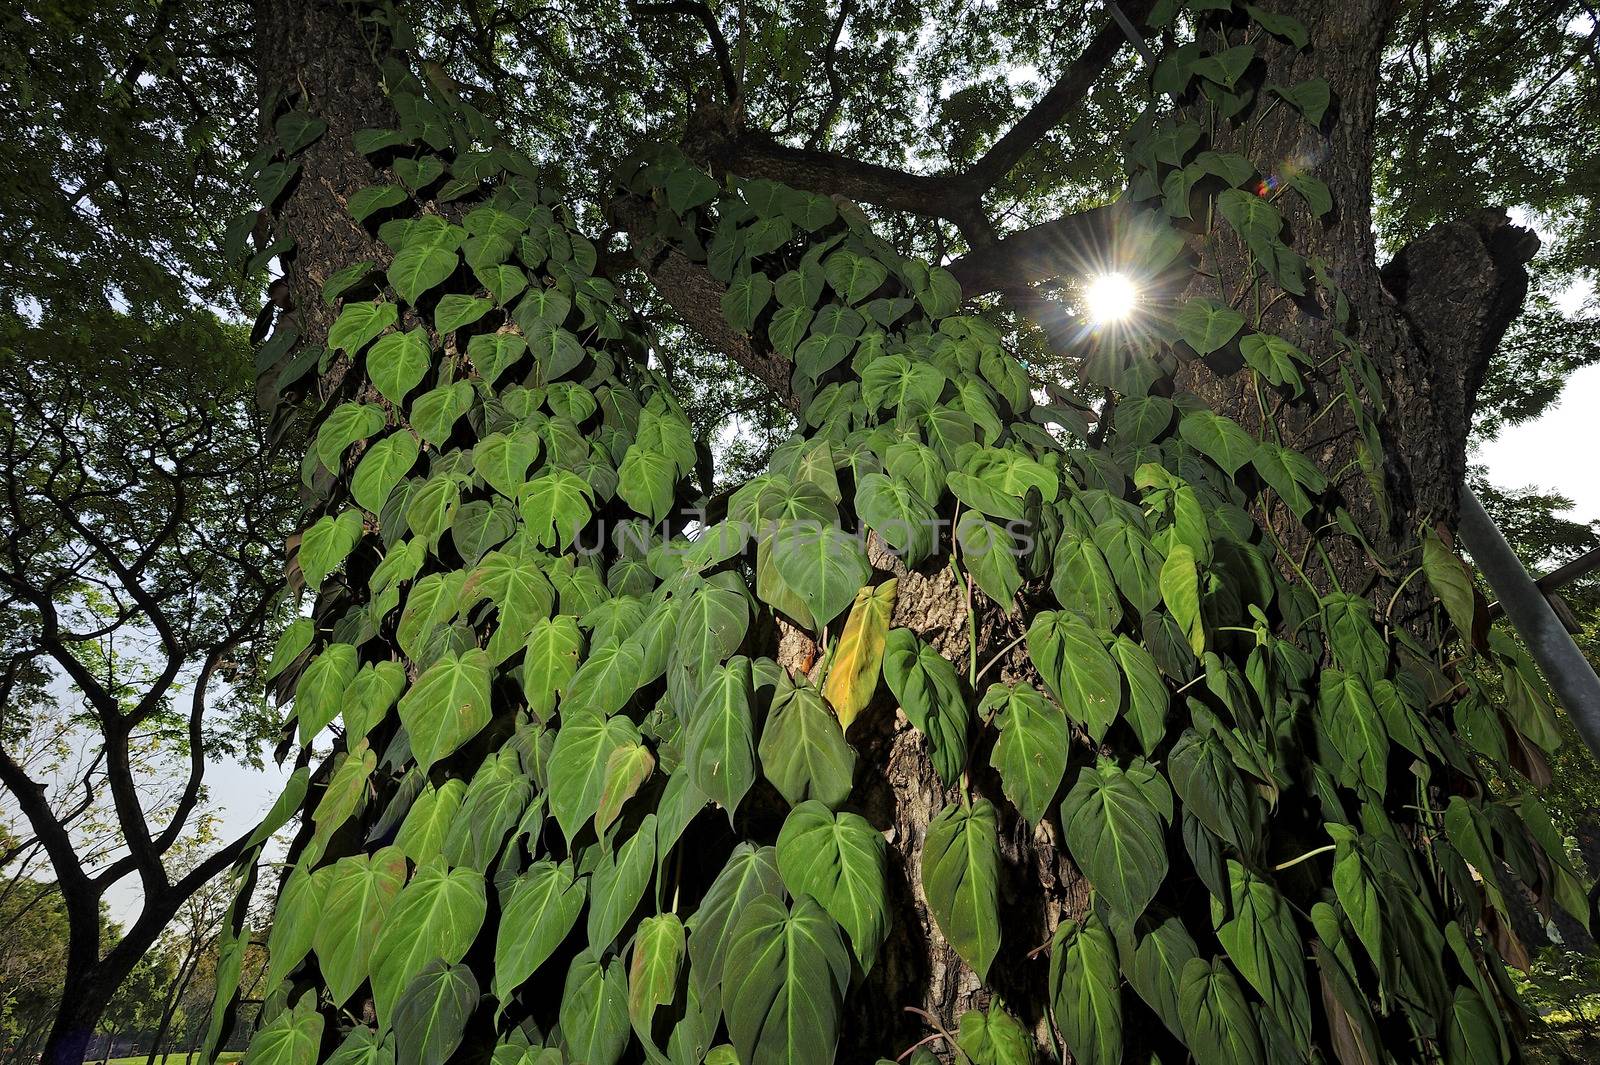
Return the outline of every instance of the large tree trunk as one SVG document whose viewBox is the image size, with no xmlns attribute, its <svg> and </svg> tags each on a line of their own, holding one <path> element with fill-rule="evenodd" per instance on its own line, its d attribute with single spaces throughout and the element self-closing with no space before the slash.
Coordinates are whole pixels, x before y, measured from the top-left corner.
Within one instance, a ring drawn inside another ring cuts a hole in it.
<svg viewBox="0 0 1600 1065">
<path fill-rule="evenodd" d="M 88 973 L 72 974 L 64 984 L 63 997 L 49 1037 L 40 1053 L 40 1060 L 47 1065 L 79 1065 L 85 1060 L 91 1039 L 102 1014 L 132 967 L 119 972 L 100 965 Z"/>
<path fill-rule="evenodd" d="M 281 236 L 294 240 L 293 251 L 283 259 L 284 275 L 272 288 L 273 303 L 280 309 L 275 327 L 293 324 L 305 344 L 324 337 L 335 316 L 321 298 L 321 285 L 335 270 L 366 258 L 386 266 L 390 252 L 352 219 L 345 207 L 350 196 L 378 179 L 378 172 L 353 146 L 352 135 L 362 128 L 391 128 L 396 120 L 383 87 L 377 59 L 388 51 L 377 26 L 358 22 L 349 8 L 331 0 L 296 0 L 292 3 L 262 2 L 256 3 L 254 52 L 263 140 L 271 140 L 276 117 L 293 108 L 305 109 L 328 123 L 322 138 L 294 157 L 301 170 L 285 197 L 265 215 L 257 236 L 262 247 Z M 335 390 L 345 374 L 342 359 L 318 382 L 324 396 Z"/>
<path fill-rule="evenodd" d="M 1292 247 L 1309 261 L 1316 257 L 1333 266 L 1334 279 L 1349 298 L 1350 320 L 1341 326 L 1331 300 L 1285 299 L 1273 302 L 1260 327 L 1294 341 L 1326 369 L 1315 383 L 1320 402 L 1271 406 L 1265 417 L 1282 431 L 1284 443 L 1312 457 L 1331 477 L 1356 526 L 1380 558 L 1392 561 L 1423 524 L 1453 528 L 1475 398 L 1490 357 L 1526 293 L 1524 265 L 1538 247 L 1536 239 L 1491 208 L 1478 218 L 1440 226 L 1405 248 L 1388 267 L 1379 271 L 1373 229 L 1373 127 L 1379 88 L 1379 63 L 1397 2 L 1368 0 L 1332 5 L 1305 0 L 1288 0 L 1268 7 L 1301 20 L 1310 30 L 1311 48 L 1301 53 L 1272 35 L 1260 34 L 1255 45 L 1266 66 L 1263 83 L 1288 86 L 1319 77 L 1329 84 L 1333 99 L 1319 136 L 1308 133 L 1303 117 L 1286 105 L 1219 137 L 1218 148 L 1244 153 L 1261 174 L 1283 179 L 1299 168 L 1327 182 L 1335 206 L 1331 216 L 1316 217 L 1296 195 L 1280 196 Z M 1368 454 L 1350 407 L 1340 404 L 1319 420 L 1321 407 L 1342 391 L 1341 370 L 1360 379 L 1335 331 L 1352 337 L 1374 362 L 1383 390 L 1366 398 L 1380 429 L 1382 454 Z M 1262 428 L 1263 414 L 1247 374 L 1219 373 L 1199 359 L 1186 367 L 1178 382 L 1251 430 Z M 1333 574 L 1347 592 L 1371 592 L 1375 575 L 1373 563 L 1353 538 L 1336 538 L 1330 550 Z M 1249 253 L 1220 223 L 1201 270 L 1233 280 L 1250 276 Z M 1289 514 L 1268 516 L 1287 544 L 1303 547 L 1306 533 Z M 1217 296 L 1215 279 L 1201 277 L 1190 294 Z M 1240 41 L 1243 26 L 1210 45 L 1224 48 Z M 1264 284 L 1263 304 L 1278 290 Z M 1377 500 L 1371 485 L 1380 486 L 1387 499 Z"/>
<path fill-rule="evenodd" d="M 1328 81 L 1334 101 L 1319 137 L 1309 135 L 1301 115 L 1283 105 L 1247 129 L 1221 133 L 1216 147 L 1245 154 L 1263 175 L 1283 174 L 1297 164 L 1328 183 L 1336 208 L 1331 218 L 1315 219 L 1297 198 L 1287 210 L 1290 244 L 1301 254 L 1336 264 L 1336 280 L 1350 298 L 1351 320 L 1342 328 L 1375 362 L 1383 392 L 1369 397 L 1384 445 L 1369 482 L 1360 427 L 1348 407 L 1316 416 L 1343 388 L 1335 309 L 1309 300 L 1284 300 L 1263 317 L 1260 329 L 1281 334 L 1327 367 L 1314 386 L 1320 401 L 1266 408 L 1286 444 L 1308 454 L 1333 478 L 1354 523 L 1379 558 L 1391 562 L 1414 541 L 1420 524 L 1453 528 L 1476 392 L 1490 357 L 1521 303 L 1527 285 L 1524 267 L 1538 241 L 1495 210 L 1429 231 L 1380 272 L 1373 233 L 1373 129 L 1381 54 L 1396 4 L 1387 0 L 1331 5 L 1305 0 L 1269 5 L 1306 23 L 1314 46 L 1303 54 L 1263 33 L 1256 44 L 1266 66 L 1263 83 L 1289 86 L 1316 77 Z M 840 1059 L 865 1060 L 885 1043 L 906 1047 L 927 1029 L 923 1018 L 905 1012 L 914 1006 L 952 1028 L 964 1009 L 986 1005 L 987 993 L 943 941 L 923 901 L 917 864 L 927 823 L 948 799 L 909 723 L 889 705 L 878 714 L 879 726 L 863 744 L 864 763 L 886 769 L 868 783 L 865 803 L 875 824 L 889 833 L 898 893 L 890 905 L 899 920 L 866 989 L 856 993 Z M 1029 951 L 1044 945 L 1060 920 L 1082 918 L 1089 901 L 1086 883 L 1057 844 L 1058 826 L 1049 819 L 1032 832 L 1003 801 L 996 804 L 1011 815 L 1003 830 L 1002 949 L 991 976 L 993 988 L 1049 1044 L 1045 961 Z M 959 664 L 969 655 L 964 596 L 946 572 L 902 578 L 894 623 L 914 629 Z M 1254 432 L 1262 427 L 1263 413 L 1247 375 L 1197 359 L 1180 372 L 1178 384 Z M 1338 537 L 1330 550 L 1331 578 L 1347 591 L 1387 597 L 1414 563 L 1382 574 L 1355 538 Z M 1187 296 L 1218 296 L 1213 275 L 1248 277 L 1248 252 L 1230 235 L 1211 242 Z M 985 663 L 1017 634 L 1002 618 L 980 618 L 978 662 Z M 1260 516 L 1292 551 L 1307 546 L 1307 531 L 1291 513 L 1281 510 Z M 1026 654 L 1016 651 L 998 681 L 1027 677 Z M 974 790 L 999 800 L 998 781 L 978 778 Z M 1238 44 L 1242 27 L 1214 46 Z M 974 751 L 973 766 L 986 766 L 986 751 Z"/>
<path fill-rule="evenodd" d="M 1217 146 L 1243 152 L 1267 175 L 1295 160 L 1311 159 L 1338 205 L 1331 219 L 1313 219 L 1297 201 L 1287 212 L 1295 250 L 1334 263 L 1353 314 L 1343 331 L 1357 340 L 1376 364 L 1383 394 L 1371 396 L 1386 452 L 1373 469 L 1383 496 L 1375 498 L 1363 476 L 1361 435 L 1354 414 L 1339 410 L 1315 420 L 1323 402 L 1261 409 L 1243 374 L 1224 375 L 1199 360 L 1186 366 L 1179 383 L 1251 430 L 1274 420 L 1288 443 L 1311 455 L 1337 482 L 1355 525 L 1380 558 L 1391 559 L 1420 522 L 1453 522 L 1473 398 L 1484 364 L 1519 301 L 1528 242 L 1496 216 L 1439 229 L 1407 250 L 1385 277 L 1379 273 L 1372 234 L 1372 130 L 1380 56 L 1393 4 L 1379 0 L 1332 6 L 1300 0 L 1279 5 L 1308 24 L 1315 47 L 1299 55 L 1270 37 L 1259 43 L 1268 82 L 1287 86 L 1318 76 L 1329 82 L 1335 101 L 1319 139 L 1285 106 L 1252 125 L 1248 143 L 1224 133 Z M 344 212 L 345 199 L 375 179 L 374 169 L 349 143 L 355 129 L 392 124 L 368 43 L 346 11 L 324 0 L 302 0 L 289 6 L 261 5 L 256 49 L 265 127 L 291 101 L 328 121 L 328 134 L 301 155 L 299 180 L 272 218 L 278 232 L 295 238 L 280 301 L 297 314 L 302 337 L 320 337 L 332 319 L 319 297 L 320 283 L 336 270 L 363 257 L 383 264 L 387 254 Z M 928 1018 L 953 1029 L 963 1010 L 987 1004 L 988 993 L 948 946 L 928 913 L 918 872 L 924 834 L 933 815 L 951 799 L 905 717 L 880 701 L 850 735 L 861 752 L 858 804 L 890 842 L 890 938 L 864 988 L 853 990 L 839 1060 L 872 1060 L 886 1047 L 904 1048 L 927 1033 Z M 1002 801 L 1002 947 L 989 984 L 1048 1043 L 1047 962 L 1037 954 L 1061 920 L 1085 913 L 1088 889 L 1057 843 L 1058 827 L 1050 818 L 1032 830 Z M 881 556 L 874 561 L 902 577 L 893 623 L 914 630 L 952 661 L 986 663 L 1017 638 L 1017 620 L 993 613 L 968 620 L 969 596 L 947 567 L 912 573 Z M 1342 390 L 1337 323 L 1328 306 L 1285 300 L 1271 307 L 1262 322 L 1329 366 L 1316 388 L 1322 401 Z M 1372 591 L 1373 563 L 1350 538 L 1331 552 L 1331 573 L 1347 591 Z M 1235 279 L 1248 275 L 1244 252 L 1218 237 L 1202 266 Z M 982 746 L 972 753 L 974 793 L 1000 798 Z M 667 251 L 651 259 L 658 286 L 692 285 Z M 1028 678 L 1026 654 L 1017 649 L 1001 659 L 991 680 Z M 1305 533 L 1291 515 L 1262 516 L 1291 546 L 1304 544 Z M 781 383 L 788 373 L 751 353 L 749 371 Z M 339 388 L 344 370 L 336 364 L 319 385 L 325 397 Z M 806 647 L 780 650 L 780 662 L 810 661 Z M 1073 761 L 1093 758 L 1086 746 Z"/>
</svg>

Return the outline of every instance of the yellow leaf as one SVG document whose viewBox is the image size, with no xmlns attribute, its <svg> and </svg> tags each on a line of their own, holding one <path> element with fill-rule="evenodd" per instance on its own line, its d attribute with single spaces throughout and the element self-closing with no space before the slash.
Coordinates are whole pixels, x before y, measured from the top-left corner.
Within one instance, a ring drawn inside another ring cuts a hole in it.
<svg viewBox="0 0 1600 1065">
<path fill-rule="evenodd" d="M 833 707 L 843 729 L 847 730 L 852 722 L 869 704 L 876 689 L 896 594 L 897 580 L 892 579 L 877 587 L 864 587 L 857 593 L 824 685 L 824 696 Z"/>
</svg>

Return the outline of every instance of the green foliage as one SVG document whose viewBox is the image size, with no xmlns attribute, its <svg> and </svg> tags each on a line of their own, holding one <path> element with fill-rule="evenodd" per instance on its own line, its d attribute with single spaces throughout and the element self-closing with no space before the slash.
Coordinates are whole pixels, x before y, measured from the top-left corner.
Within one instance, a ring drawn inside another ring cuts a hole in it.
<svg viewBox="0 0 1600 1065">
<path fill-rule="evenodd" d="M 375 350 L 387 328 L 432 328 L 420 396 L 373 419 L 348 415 L 318 451 L 336 469 L 349 445 L 415 434 L 423 444 L 349 547 L 314 540 L 320 628 L 303 652 L 315 662 L 342 644 L 359 657 L 313 688 L 300 722 L 314 724 L 363 663 L 403 659 L 409 687 L 336 768 L 324 792 L 342 798 L 356 763 L 371 800 L 337 819 L 362 826 L 296 852 L 280 920 L 315 912 L 320 875 L 404 824 L 396 845 L 415 865 L 372 937 L 373 1039 L 393 1028 L 406 1059 L 436 1065 L 468 1034 L 509 1057 L 555 1047 L 570 1060 L 617 1062 L 636 1037 L 652 1062 L 674 1045 L 691 1061 L 717 1060 L 721 1034 L 741 1062 L 832 1060 L 853 990 L 873 966 L 894 919 L 887 845 L 856 781 L 872 706 L 878 667 L 946 788 L 914 859 L 934 938 L 988 984 L 999 960 L 1047 967 L 1052 1017 L 1077 1060 L 1116 1063 L 1148 1008 L 1200 1063 L 1328 1054 L 1330 995 L 1311 995 L 1309 959 L 1334 958 L 1352 1013 L 1421 1034 L 1398 1055 L 1500 1049 L 1500 1020 L 1484 1003 L 1498 960 L 1466 950 L 1441 965 L 1441 930 L 1474 909 L 1471 869 L 1550 846 L 1480 779 L 1437 810 L 1423 801 L 1497 752 L 1469 747 L 1427 712 L 1441 666 L 1415 638 L 1378 623 L 1367 600 L 1319 590 L 1250 516 L 1279 498 L 1316 530 L 1336 521 L 1320 470 L 1183 392 L 1112 423 L 1089 448 L 1044 430 L 1025 374 L 984 319 L 961 314 L 947 279 L 881 240 L 861 214 L 764 181 L 710 178 L 674 149 L 653 148 L 618 170 L 619 194 L 654 203 L 662 238 L 723 285 L 726 325 L 789 359 L 806 426 L 726 501 L 726 522 L 688 534 L 672 518 L 693 500 L 694 432 L 569 211 L 522 159 L 475 160 L 492 133 L 478 114 L 393 73 L 401 158 L 486 180 L 460 234 L 416 194 L 380 232 L 398 251 L 379 300 L 337 330 L 343 351 Z M 1045 959 L 1027 962 L 1002 911 L 1003 846 L 1058 813 L 1061 836 L 1093 892 L 1088 908 L 1059 923 Z M 1149 342 L 1163 357 L 1101 383 L 1115 404 L 1173 390 L 1173 353 L 1223 354 L 1250 322 L 1241 306 L 1192 301 Z M 1232 188 L 1216 204 L 1252 254 L 1253 283 L 1299 294 L 1307 278 L 1273 206 Z M 1182 116 L 1133 137 L 1133 200 L 1208 146 L 1211 131 Z M 1176 81 L 1221 103 L 1219 121 L 1253 105 L 1253 45 L 1191 56 Z M 965 681 L 903 598 L 911 580 L 938 583 L 966 634 Z M 1023 633 L 1026 666 L 978 700 L 979 621 Z M 1015 1024 L 993 1008 L 959 1024 L 962 1051 L 977 1060 L 1027 1060 Z M 521 334 L 530 342 L 483 367 L 447 356 L 447 330 Z M 1286 382 L 1295 356 L 1263 339 L 1238 372 Z M 507 310 L 480 269 L 516 258 L 529 293 Z M 286 930 L 278 976 L 329 987 Z M 1542 738 L 1538 696 L 1517 686 L 1518 736 Z M 867 531 L 933 514 L 936 530 L 866 543 Z M 404 550 L 407 575 L 380 583 L 373 561 Z M 495 1023 L 473 1009 L 491 967 Z M 607 522 L 661 533 L 641 546 Z M 918 555 L 919 569 L 888 559 L 885 543 Z M 1348 399 L 1362 425 L 1373 417 L 1353 384 Z M 874 602 L 892 571 L 901 599 Z M 1409 848 L 1447 831 L 1425 861 Z M 1297 41 L 1297 26 L 1275 21 L 1266 31 Z M 340 520 L 336 492 L 314 518 Z M 423 170 L 394 167 L 415 192 Z"/>
</svg>

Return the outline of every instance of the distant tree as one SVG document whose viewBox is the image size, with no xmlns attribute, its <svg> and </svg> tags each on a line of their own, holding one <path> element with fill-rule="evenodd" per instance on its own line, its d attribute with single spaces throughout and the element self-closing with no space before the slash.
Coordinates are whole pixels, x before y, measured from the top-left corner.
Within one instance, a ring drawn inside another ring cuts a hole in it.
<svg viewBox="0 0 1600 1065">
<path fill-rule="evenodd" d="M 52 883 L 21 876 L 6 876 L 0 884 L 0 978 L 0 1064 L 34 1061 L 49 1029 L 59 997 L 65 965 L 68 934 L 66 915 L 60 895 Z"/>
<path fill-rule="evenodd" d="M 201 318 L 155 325 L 109 311 L 31 322 L 0 312 L 0 766 L 7 806 L 16 816 L 17 858 L 48 857 L 70 930 L 59 1024 L 87 1030 L 184 902 L 237 858 L 245 840 L 219 841 L 205 855 L 186 854 L 206 798 L 206 770 L 217 757 L 257 759 L 277 717 L 261 700 L 260 632 L 283 609 L 282 580 L 272 544 L 295 505 L 286 474 L 276 463 L 253 397 L 241 330 Z M 108 889 L 131 876 L 140 886 L 142 910 L 120 936 L 106 937 L 100 914 Z"/>
</svg>

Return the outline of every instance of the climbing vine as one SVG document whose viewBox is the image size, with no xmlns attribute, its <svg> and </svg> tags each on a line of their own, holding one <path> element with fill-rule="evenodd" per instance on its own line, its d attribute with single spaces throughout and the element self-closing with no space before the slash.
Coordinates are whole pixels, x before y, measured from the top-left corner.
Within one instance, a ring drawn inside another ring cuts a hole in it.
<svg viewBox="0 0 1600 1065">
<path fill-rule="evenodd" d="M 1359 536 L 1327 471 L 1278 436 L 1270 403 L 1349 408 L 1377 506 L 1383 501 L 1378 375 L 1353 338 L 1325 365 L 1266 328 L 1263 308 L 1293 298 L 1345 325 L 1349 312 L 1329 264 L 1301 257 L 1285 239 L 1285 197 L 1326 214 L 1332 195 L 1309 171 L 1267 176 L 1215 136 L 1285 106 L 1317 131 L 1330 104 L 1326 85 L 1263 86 L 1250 76 L 1262 37 L 1308 46 L 1295 20 L 1217 2 L 1189 4 L 1194 17 L 1235 27 L 1171 49 L 1152 74 L 1152 107 L 1130 139 L 1123 268 L 1180 297 L 1136 334 L 1102 335 L 1083 364 L 1101 406 L 1048 402 L 944 269 L 897 254 L 853 203 L 707 170 L 669 146 L 650 147 L 616 174 L 615 196 L 642 212 L 656 238 L 716 279 L 726 325 L 784 364 L 800 427 L 762 474 L 710 505 L 688 483 L 698 455 L 688 420 L 653 367 L 651 334 L 625 306 L 571 213 L 477 113 L 391 63 L 384 73 L 400 128 L 361 132 L 356 146 L 393 178 L 351 197 L 348 213 L 387 249 L 326 279 L 337 317 L 320 348 L 283 325 L 262 352 L 277 391 L 337 366 L 303 471 L 317 502 L 290 563 L 309 612 L 284 632 L 270 668 L 293 701 L 284 732 L 304 753 L 261 839 L 300 813 L 269 943 L 270 976 L 249 1065 L 613 1062 L 826 1062 L 897 921 L 890 880 L 911 875 L 939 935 L 984 984 L 1004 943 L 1001 833 L 1019 820 L 1057 840 L 1092 891 L 1086 906 L 1052 908 L 1048 944 L 1008 944 L 1049 986 L 1045 1016 L 989 995 L 961 1016 L 931 1017 L 918 1057 L 1012 1064 L 1059 1051 L 1096 1065 L 1149 1054 L 1201 1062 L 1511 1060 L 1517 1053 L 1496 930 L 1505 922 L 1502 867 L 1582 919 L 1583 896 L 1525 772 L 1556 739 L 1535 673 L 1509 641 L 1485 635 L 1468 571 L 1437 533 L 1420 529 L 1404 557 L 1373 560 L 1396 578 L 1388 606 L 1339 587 L 1318 538 Z M 852 739 L 898 710 L 914 730 L 941 795 L 908 872 L 858 802 L 863 782 L 885 772 Z M 1198 359 L 1244 377 L 1264 415 L 1254 432 L 1179 387 L 1180 369 Z M 324 127 L 308 110 L 286 110 L 260 185 L 270 207 Z M 1249 273 L 1196 289 L 1198 257 L 1220 240 L 1243 246 Z M 958 596 L 958 639 L 937 642 L 917 610 L 934 581 Z M 1394 623 L 1391 608 L 1418 572 L 1441 604 L 1416 625 Z M 237 939 L 224 950 L 210 1047 L 221 1037 L 239 971 Z M 1503 667 L 1504 697 L 1481 690 L 1451 655 L 1478 654 Z M 1307 550 L 1288 550 L 1276 514 L 1299 524 Z M 335 752 L 315 771 L 308 750 L 319 738 Z"/>
</svg>

